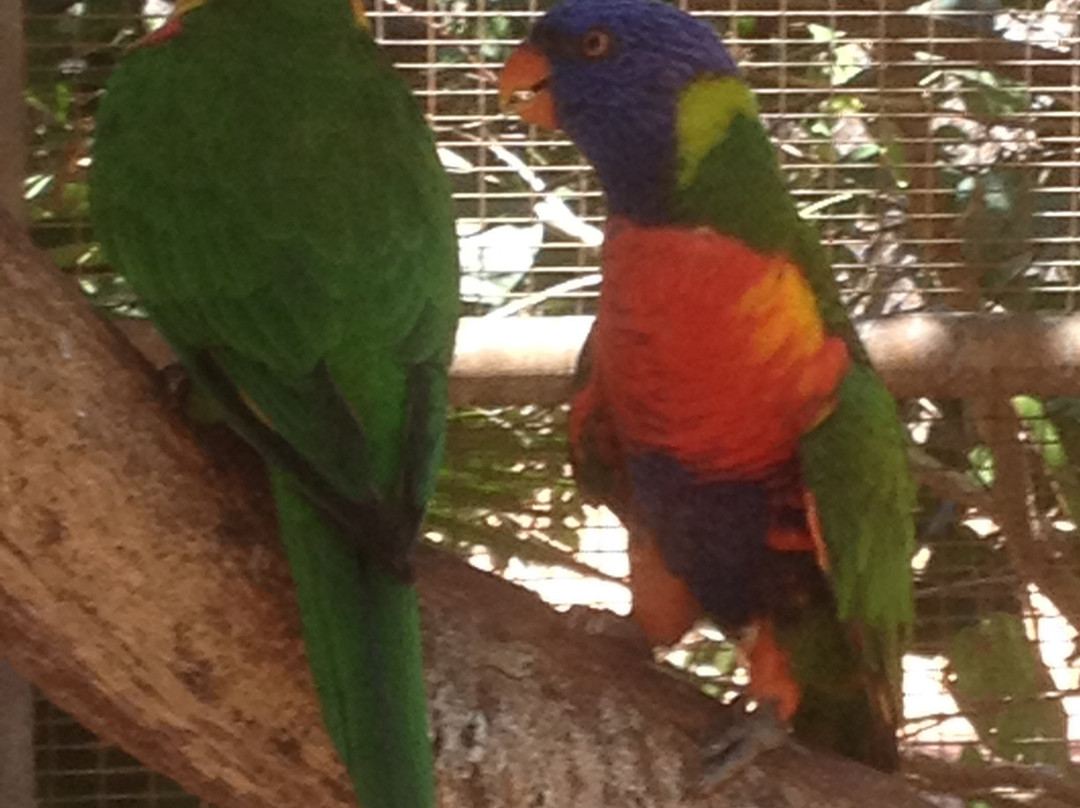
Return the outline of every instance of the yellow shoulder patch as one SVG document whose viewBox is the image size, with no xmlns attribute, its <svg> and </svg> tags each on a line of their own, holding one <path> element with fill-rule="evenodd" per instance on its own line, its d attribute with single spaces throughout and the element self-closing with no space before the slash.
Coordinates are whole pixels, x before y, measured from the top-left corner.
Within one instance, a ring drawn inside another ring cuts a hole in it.
<svg viewBox="0 0 1080 808">
<path fill-rule="evenodd" d="M 769 360 L 785 347 L 794 356 L 802 358 L 814 355 L 820 350 L 826 336 L 814 293 L 799 267 L 785 257 L 777 256 L 771 261 L 760 279 L 738 299 L 735 305 L 739 313 L 757 323 L 753 341 L 760 360 Z"/>
<path fill-rule="evenodd" d="M 685 187 L 693 181 L 701 161 L 723 138 L 736 115 L 743 114 L 749 117 L 757 117 L 758 107 L 752 92 L 741 80 L 733 77 L 708 77 L 693 82 L 682 91 L 677 103 L 676 144 L 678 167 L 677 179 L 679 187 Z"/>
</svg>

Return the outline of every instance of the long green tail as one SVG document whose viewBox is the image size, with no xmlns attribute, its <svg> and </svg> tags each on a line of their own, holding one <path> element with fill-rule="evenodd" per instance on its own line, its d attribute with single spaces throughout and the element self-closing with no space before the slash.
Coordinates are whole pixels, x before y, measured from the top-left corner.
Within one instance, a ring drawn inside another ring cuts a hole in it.
<svg viewBox="0 0 1080 808">
<path fill-rule="evenodd" d="M 899 765 L 896 733 L 901 709 L 898 679 L 889 676 L 893 656 L 874 646 L 875 638 L 873 631 L 860 631 L 839 621 L 832 598 L 824 597 L 816 605 L 808 604 L 778 632 L 779 641 L 791 655 L 794 677 L 802 689 L 800 704 L 791 722 L 795 738 L 807 745 L 840 754 L 886 772 L 895 771 Z M 821 597 L 822 592 L 808 595 Z"/>
<path fill-rule="evenodd" d="M 433 808 L 435 803 L 433 767 L 427 720 L 418 605 L 415 587 L 405 584 L 380 569 L 359 559 L 348 539 L 326 526 L 283 471 L 272 470 L 273 489 L 279 512 L 279 524 L 297 589 L 308 658 L 316 683 L 325 724 L 350 775 L 361 808 Z"/>
</svg>

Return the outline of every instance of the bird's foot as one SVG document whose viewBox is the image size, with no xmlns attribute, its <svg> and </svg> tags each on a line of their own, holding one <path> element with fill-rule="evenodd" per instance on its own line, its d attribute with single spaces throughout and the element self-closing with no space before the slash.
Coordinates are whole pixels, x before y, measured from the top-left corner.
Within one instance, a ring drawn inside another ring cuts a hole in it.
<svg viewBox="0 0 1080 808">
<path fill-rule="evenodd" d="M 715 736 L 705 744 L 702 750 L 702 769 L 699 787 L 704 792 L 719 787 L 741 772 L 762 753 L 791 744 L 788 728 L 778 715 L 776 705 L 772 702 L 760 702 L 754 711 L 746 711 L 740 699 L 732 707 L 738 711 L 733 723 L 729 723 Z"/>
<path fill-rule="evenodd" d="M 159 372 L 159 378 L 167 406 L 171 409 L 180 412 L 184 412 L 192 392 L 192 383 L 187 371 L 180 362 L 173 362 L 162 368 Z"/>
<path fill-rule="evenodd" d="M 158 373 L 158 378 L 166 408 L 182 415 L 188 421 L 206 425 L 219 425 L 224 427 L 225 413 L 209 391 L 194 380 L 185 367 L 180 362 L 174 362 L 163 367 Z"/>
</svg>

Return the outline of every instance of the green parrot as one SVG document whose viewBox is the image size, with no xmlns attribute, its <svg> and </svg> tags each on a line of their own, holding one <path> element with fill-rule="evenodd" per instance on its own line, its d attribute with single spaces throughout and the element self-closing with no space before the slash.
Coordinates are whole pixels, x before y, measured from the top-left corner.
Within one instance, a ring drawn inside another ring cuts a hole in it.
<svg viewBox="0 0 1080 808">
<path fill-rule="evenodd" d="M 430 808 L 436 799 L 422 665 L 418 604 L 409 561 L 442 455 L 449 370 L 459 306 L 457 252 L 449 186 L 421 110 L 377 48 L 360 7 L 347 0 L 209 0 L 181 5 L 166 26 L 142 40 L 111 77 L 97 116 L 91 190 L 93 225 L 106 257 L 125 276 L 199 388 L 211 392 L 232 427 L 262 454 L 268 465 L 280 528 L 297 589 L 306 646 L 325 720 L 363 808 Z"/>
<path fill-rule="evenodd" d="M 603 278 L 596 321 L 579 365 L 568 436 L 576 478 L 585 496 L 610 506 L 629 528 L 633 615 L 654 645 L 674 642 L 704 613 L 741 642 L 750 673 L 749 693 L 766 707 L 708 750 L 718 778 L 791 730 L 798 739 L 890 771 L 898 765 L 896 730 L 901 717 L 901 650 L 913 617 L 911 565 L 916 490 L 906 464 L 906 436 L 891 397 L 872 367 L 839 297 L 828 259 L 813 228 L 800 219 L 749 88 L 740 80 L 733 60 L 711 27 L 673 6 L 652 0 L 566 0 L 549 10 L 504 67 L 500 82 L 501 103 L 531 124 L 566 130 L 598 172 L 609 210 L 602 261 Z"/>
</svg>

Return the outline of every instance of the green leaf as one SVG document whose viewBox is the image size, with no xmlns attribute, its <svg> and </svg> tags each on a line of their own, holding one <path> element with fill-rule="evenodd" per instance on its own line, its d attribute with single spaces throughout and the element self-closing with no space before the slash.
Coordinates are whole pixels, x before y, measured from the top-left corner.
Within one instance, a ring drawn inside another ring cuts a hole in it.
<svg viewBox="0 0 1080 808">
<path fill-rule="evenodd" d="M 995 118 L 1012 116 L 1028 110 L 1030 106 L 1031 96 L 1026 85 L 1002 78 L 989 71 L 981 70 L 957 70 L 952 72 L 961 82 L 967 91 L 963 95 L 964 102 L 970 112 L 981 118 Z"/>
<path fill-rule="evenodd" d="M 754 34 L 757 27 L 757 18 L 748 16 L 736 16 L 732 22 L 732 27 L 736 36 L 740 38 L 751 38 Z"/>
<path fill-rule="evenodd" d="M 446 460 L 428 510 L 428 524 L 443 533 L 450 547 L 467 556 L 479 545 L 489 551 L 497 569 L 513 558 L 585 571 L 572 555 L 581 546 L 578 528 L 586 522 L 581 502 L 567 468 L 566 408 L 521 407 L 465 410 L 452 413 L 448 423 Z"/>
<path fill-rule="evenodd" d="M 71 89 L 67 83 L 61 82 L 55 86 L 55 115 L 58 122 L 67 122 L 73 99 L 73 94 Z"/>
<path fill-rule="evenodd" d="M 1049 417 L 1041 399 L 1028 396 L 1017 396 L 1012 399 L 1013 407 L 1031 436 L 1031 440 L 1043 461 L 1047 472 L 1054 482 L 1060 503 L 1072 519 L 1080 518 L 1080 477 L 1075 462 L 1071 463 L 1057 426 Z"/>
<path fill-rule="evenodd" d="M 975 625 L 958 631 L 952 638 L 949 648 L 949 688 L 960 708 L 976 730 L 981 740 L 997 754 L 1010 761 L 1067 765 L 1069 759 L 1067 744 L 1067 717 L 1060 701 L 1043 699 L 1042 694 L 1056 688 L 1039 655 L 1037 646 L 1027 639 L 1022 621 L 1011 615 L 997 613 L 985 616 Z"/>
<path fill-rule="evenodd" d="M 991 450 L 984 445 L 979 445 L 969 450 L 968 459 L 970 466 L 970 472 L 977 482 L 987 487 L 992 487 L 994 480 L 994 459 Z"/>
</svg>

